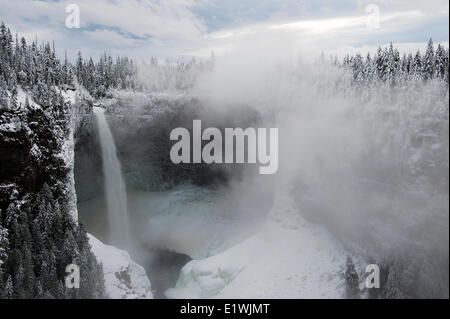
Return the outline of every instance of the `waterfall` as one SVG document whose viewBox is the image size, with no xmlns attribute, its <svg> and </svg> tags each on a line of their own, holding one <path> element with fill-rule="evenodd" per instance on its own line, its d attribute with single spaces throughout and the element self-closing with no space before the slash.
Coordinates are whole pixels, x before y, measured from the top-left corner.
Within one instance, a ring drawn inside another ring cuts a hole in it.
<svg viewBox="0 0 450 319">
<path fill-rule="evenodd" d="M 94 107 L 94 113 L 96 120 L 100 143 L 102 153 L 102 157 L 104 181 L 104 187 L 107 210 L 107 215 L 109 226 L 109 239 L 111 244 L 119 246 L 121 248 L 128 248 L 129 244 L 129 224 L 127 208 L 127 196 L 121 170 L 121 166 L 116 153 L 116 149 L 113 137 L 105 116 L 104 109 L 98 107 Z"/>
</svg>

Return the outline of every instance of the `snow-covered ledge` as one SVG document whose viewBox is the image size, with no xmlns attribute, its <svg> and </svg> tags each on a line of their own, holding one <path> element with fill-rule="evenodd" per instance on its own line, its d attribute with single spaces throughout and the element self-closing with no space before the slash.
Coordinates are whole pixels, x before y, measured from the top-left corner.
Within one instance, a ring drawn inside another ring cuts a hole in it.
<svg viewBox="0 0 450 319">
<path fill-rule="evenodd" d="M 105 291 L 108 297 L 114 299 L 152 299 L 153 295 L 151 289 L 151 283 L 147 276 L 144 268 L 131 260 L 130 256 L 127 252 L 112 246 L 106 245 L 90 234 L 88 234 L 89 242 L 92 247 L 91 250 L 103 267 L 105 283 Z"/>
</svg>

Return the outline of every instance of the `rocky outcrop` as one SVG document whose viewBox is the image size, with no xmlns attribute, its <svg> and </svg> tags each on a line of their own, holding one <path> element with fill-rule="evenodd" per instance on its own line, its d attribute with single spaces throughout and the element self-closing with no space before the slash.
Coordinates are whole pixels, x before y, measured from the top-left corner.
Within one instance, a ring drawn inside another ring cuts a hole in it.
<svg viewBox="0 0 450 319">
<path fill-rule="evenodd" d="M 71 119 L 68 108 L 74 105 L 65 92 L 61 92 L 65 98 L 64 105 L 65 109 L 61 110 L 54 108 L 43 108 L 29 99 L 29 109 L 19 108 L 15 110 L 1 109 L 0 114 L 0 163 L 0 179 L 2 183 L 0 201 L 0 210 L 5 211 L 14 198 L 20 198 L 30 194 L 36 194 L 45 183 L 54 190 L 57 197 L 64 198 L 70 204 L 73 200 L 74 192 L 70 191 L 73 159 L 73 146 L 71 142 L 72 135 L 71 130 Z M 25 105 L 25 93 L 20 91 L 18 105 Z"/>
<path fill-rule="evenodd" d="M 151 284 L 145 272 L 144 268 L 131 260 L 130 256 L 127 252 L 114 247 L 104 244 L 93 236 L 89 234 L 89 240 L 92 250 L 98 261 L 102 264 L 103 268 L 105 283 L 105 291 L 108 297 L 114 299 L 149 299 L 153 298 L 153 294 L 151 290 Z"/>
</svg>

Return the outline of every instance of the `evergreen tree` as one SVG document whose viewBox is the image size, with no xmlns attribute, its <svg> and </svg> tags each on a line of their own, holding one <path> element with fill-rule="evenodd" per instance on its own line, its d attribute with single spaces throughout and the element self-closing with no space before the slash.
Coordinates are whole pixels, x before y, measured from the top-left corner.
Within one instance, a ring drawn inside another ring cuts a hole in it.
<svg viewBox="0 0 450 319">
<path fill-rule="evenodd" d="M 404 297 L 401 291 L 400 274 L 396 262 L 389 267 L 389 272 L 386 285 L 385 292 L 385 298 L 390 299 L 400 299 L 404 298 Z"/>
<path fill-rule="evenodd" d="M 436 75 L 442 79 L 446 80 L 446 74 L 448 71 L 448 55 L 445 54 L 445 51 L 443 47 L 439 44 L 438 45 L 435 57 L 435 67 Z"/>
<path fill-rule="evenodd" d="M 8 244 L 8 230 L 2 226 L 2 212 L 0 209 L 0 283 L 3 277 L 3 265 L 7 257 Z"/>
<path fill-rule="evenodd" d="M 13 299 L 14 294 L 14 290 L 13 283 L 11 275 L 7 278 L 5 285 L 4 290 L 3 296 L 4 294 L 4 298 L 9 299 Z"/>
<path fill-rule="evenodd" d="M 101 298 L 105 295 L 102 269 L 91 252 L 85 232 L 81 235 L 79 227 L 71 218 L 65 203 L 67 199 L 60 192 L 58 182 L 51 174 L 41 185 L 40 192 L 27 194 L 24 198 L 11 197 L 11 201 L 4 214 L 0 214 L 0 298 Z M 89 74 L 95 76 L 95 64 L 93 60 L 86 69 L 80 53 L 76 72 L 66 57 L 63 66 L 55 55 L 55 48 L 48 43 L 44 43 L 39 47 L 36 40 L 28 46 L 25 40 L 17 35 L 14 42 L 8 28 L 2 23 L 0 27 L 0 106 L 2 110 L 11 106 L 15 116 L 22 117 L 24 123 L 39 123 L 30 127 L 30 142 L 37 145 L 42 152 L 43 161 L 54 160 L 53 146 L 57 148 L 61 138 L 59 131 L 67 132 L 71 113 L 66 110 L 67 105 L 56 87 L 62 84 L 71 84 L 73 75 L 79 75 L 79 82 L 83 81 L 82 74 Z M 80 262 L 86 282 L 80 291 L 75 293 L 66 289 L 64 285 L 65 267 L 74 261 Z M 20 89 L 26 92 L 25 107 L 19 109 L 18 93 Z M 31 99 L 43 108 L 30 108 Z M 83 80 L 94 82 L 92 77 Z M 42 140 L 38 136 L 46 136 Z"/>
<path fill-rule="evenodd" d="M 346 269 L 345 275 L 346 287 L 347 298 L 354 299 L 358 299 L 360 298 L 359 289 L 359 277 L 356 270 L 355 266 L 351 258 L 352 257 L 347 256 Z"/>
<path fill-rule="evenodd" d="M 81 53 L 82 52 L 78 52 L 76 64 L 76 75 L 78 79 L 79 83 L 83 84 L 84 83 L 83 80 L 83 60 Z"/>
<path fill-rule="evenodd" d="M 415 79 L 418 80 L 423 78 L 422 73 L 422 60 L 420 52 L 418 50 L 415 55 L 412 68 L 414 76 Z"/>
<path fill-rule="evenodd" d="M 399 51 L 393 47 L 392 42 L 387 49 L 379 47 L 373 58 L 368 54 L 363 63 L 360 54 L 353 56 L 346 55 L 343 60 L 342 67 L 350 69 L 353 75 L 352 84 L 359 85 L 365 83 L 365 85 L 376 85 L 376 79 L 389 84 L 391 86 L 396 86 L 408 81 L 416 81 L 429 80 L 437 78 L 448 83 L 449 59 L 449 52 L 439 44 L 435 52 L 432 40 L 430 38 L 425 55 L 423 57 L 418 50 L 414 56 L 411 53 L 407 55 L 405 53 L 401 58 Z"/>
<path fill-rule="evenodd" d="M 6 85 L 6 81 L 0 75 L 0 109 L 9 109 L 9 97 Z"/>
<path fill-rule="evenodd" d="M 423 58 L 422 68 L 423 78 L 426 80 L 432 79 L 434 76 L 434 71 L 435 63 L 434 58 L 434 48 L 432 39 L 430 38 L 428 43 L 426 52 Z"/>
<path fill-rule="evenodd" d="M 10 90 L 11 94 L 10 99 L 10 109 L 13 110 L 17 110 L 18 106 L 19 106 L 18 103 L 17 94 L 18 96 L 17 86 L 15 78 L 15 76 L 13 76 L 10 82 Z"/>
</svg>

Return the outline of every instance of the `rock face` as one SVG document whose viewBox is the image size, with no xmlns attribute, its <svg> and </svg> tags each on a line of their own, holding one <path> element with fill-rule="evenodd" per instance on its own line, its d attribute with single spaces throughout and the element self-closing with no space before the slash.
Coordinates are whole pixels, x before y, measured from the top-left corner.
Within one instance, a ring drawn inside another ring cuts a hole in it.
<svg viewBox="0 0 450 319">
<path fill-rule="evenodd" d="M 86 233 L 77 223 L 77 211 L 73 172 L 74 149 L 73 144 L 73 131 L 76 124 L 75 115 L 80 107 L 88 105 L 78 91 L 63 91 L 56 86 L 49 89 L 52 99 L 39 104 L 31 96 L 30 92 L 19 87 L 16 107 L 0 107 L 0 177 L 0 221 L 2 264 L 0 286 L 4 287 L 6 278 L 15 278 L 14 284 L 8 293 L 15 298 L 104 298 L 104 291 L 102 270 L 90 250 Z M 65 290 L 64 285 L 64 268 L 71 263 L 77 264 L 82 274 L 79 290 Z M 27 256 L 25 261 L 15 256 Z M 5 246 L 5 233 L 8 241 Z"/>
<path fill-rule="evenodd" d="M 257 126 L 253 123 L 259 118 L 255 112 L 249 112 L 231 115 L 219 114 L 194 97 L 182 95 L 175 95 L 114 92 L 113 97 L 98 101 L 99 106 L 106 109 L 106 116 L 113 135 L 126 184 L 128 189 L 155 191 L 163 191 L 181 183 L 189 181 L 196 185 L 210 185 L 226 183 L 232 177 L 239 176 L 244 164 L 240 165 L 227 166 L 216 164 L 173 164 L 170 160 L 170 150 L 175 141 L 171 141 L 169 137 L 171 130 L 177 127 L 184 127 L 192 131 L 192 120 L 201 118 L 203 127 L 242 127 Z M 81 120 L 80 124 L 75 133 L 75 182 L 77 189 L 77 197 L 80 202 L 96 197 L 103 192 L 100 148 L 94 123 L 91 114 L 87 113 Z"/>
<path fill-rule="evenodd" d="M 69 108 L 77 108 L 85 104 L 85 100 L 75 104 L 75 96 L 64 91 L 60 91 L 63 98 L 63 110 L 58 109 L 58 106 L 44 108 L 37 104 L 30 98 L 28 108 L 22 107 L 15 110 L 1 109 L 0 114 L 0 162 L 4 163 L 0 167 L 0 210 L 5 211 L 13 199 L 38 192 L 44 183 L 48 185 L 55 191 L 57 197 L 65 198 L 73 218 L 77 219 L 75 206 L 76 200 L 73 184 L 73 127 L 75 123 L 74 117 L 69 113 Z M 25 105 L 26 93 L 20 89 L 18 101 L 19 105 Z"/>
<path fill-rule="evenodd" d="M 74 150 L 75 154 L 74 165 L 74 174 L 77 197 L 78 201 L 82 201 L 87 200 L 100 194 L 103 190 L 103 181 L 100 148 L 96 134 L 94 119 L 92 115 L 92 111 L 80 117 L 78 127 L 74 133 L 75 143 Z"/>
<path fill-rule="evenodd" d="M 150 281 L 147 276 L 144 268 L 131 260 L 130 256 L 127 252 L 114 247 L 104 244 L 93 236 L 88 233 L 89 242 L 92 247 L 92 251 L 103 267 L 105 283 L 105 291 L 108 297 L 114 299 L 152 299 L 153 295 Z"/>
</svg>

